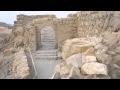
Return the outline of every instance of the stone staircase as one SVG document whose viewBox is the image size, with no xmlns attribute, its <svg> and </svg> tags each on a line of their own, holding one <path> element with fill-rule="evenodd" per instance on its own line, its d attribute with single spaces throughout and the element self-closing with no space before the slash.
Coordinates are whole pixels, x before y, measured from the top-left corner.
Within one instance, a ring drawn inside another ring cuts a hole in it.
<svg viewBox="0 0 120 90">
<path fill-rule="evenodd" d="M 57 54 L 57 50 L 40 50 L 34 53 L 34 55 L 35 59 L 38 60 L 57 60 L 58 59 Z"/>
<path fill-rule="evenodd" d="M 37 51 L 33 54 L 33 58 L 35 63 L 36 70 L 38 75 L 37 76 L 38 79 L 49 79 L 51 78 L 54 71 L 55 66 L 61 61 L 59 59 L 58 61 L 57 50 L 58 49 L 55 49 L 56 44 L 54 34 L 47 31 L 48 30 L 44 30 L 44 32 L 40 34 L 42 35 L 41 38 L 41 43 L 42 47 Z"/>
</svg>

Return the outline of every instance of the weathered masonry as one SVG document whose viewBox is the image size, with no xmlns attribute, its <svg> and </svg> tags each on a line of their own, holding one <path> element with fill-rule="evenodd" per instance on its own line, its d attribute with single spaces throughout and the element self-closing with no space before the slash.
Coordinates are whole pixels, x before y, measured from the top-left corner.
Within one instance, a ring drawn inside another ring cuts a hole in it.
<svg viewBox="0 0 120 90">
<path fill-rule="evenodd" d="M 17 31 L 18 28 L 22 27 L 23 30 L 21 31 L 23 32 L 22 36 L 23 40 L 21 40 L 21 41 L 25 47 L 29 46 L 33 52 L 37 50 L 41 45 L 40 40 L 41 42 L 40 36 L 41 38 L 41 29 L 47 26 L 49 26 L 53 28 L 55 36 L 56 44 L 56 49 L 57 47 L 60 51 L 64 41 L 66 41 L 68 39 L 80 37 L 95 36 L 99 37 L 98 36 L 102 35 L 102 33 L 108 30 L 110 31 L 114 31 L 119 30 L 120 22 L 119 18 L 120 18 L 119 12 L 117 11 L 78 11 L 78 12 L 74 14 L 70 14 L 65 18 L 58 19 L 55 15 L 34 15 L 36 16 L 18 15 L 17 18 L 17 22 L 16 20 L 14 24 L 14 28 L 13 32 Z"/>
</svg>

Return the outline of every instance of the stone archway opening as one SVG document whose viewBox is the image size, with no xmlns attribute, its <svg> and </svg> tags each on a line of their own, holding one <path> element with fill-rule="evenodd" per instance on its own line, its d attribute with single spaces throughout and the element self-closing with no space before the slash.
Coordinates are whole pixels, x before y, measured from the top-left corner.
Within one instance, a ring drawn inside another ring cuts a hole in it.
<svg viewBox="0 0 120 90">
<path fill-rule="evenodd" d="M 38 38 L 40 38 L 37 40 L 41 41 L 37 43 L 39 43 L 39 49 L 46 50 L 56 49 L 56 43 L 57 45 L 56 40 L 54 29 L 50 26 L 46 26 L 42 28 L 39 33 L 40 34 Z"/>
</svg>

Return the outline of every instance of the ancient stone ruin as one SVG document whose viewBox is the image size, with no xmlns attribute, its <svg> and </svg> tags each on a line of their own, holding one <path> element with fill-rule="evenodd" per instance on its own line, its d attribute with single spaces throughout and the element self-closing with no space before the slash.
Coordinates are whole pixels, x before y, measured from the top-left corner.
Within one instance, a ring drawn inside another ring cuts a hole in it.
<svg viewBox="0 0 120 90">
<path fill-rule="evenodd" d="M 77 13 L 68 15 L 67 18 L 62 18 L 58 19 L 55 15 L 31 15 L 33 16 L 22 15 L 22 14 L 17 16 L 17 21 L 14 22 L 14 26 L 12 32 L 10 36 L 4 39 L 0 48 L 0 57 L 1 55 L 0 64 L 0 78 L 23 79 L 119 79 L 120 77 L 120 21 L 120 11 L 78 11 Z"/>
</svg>

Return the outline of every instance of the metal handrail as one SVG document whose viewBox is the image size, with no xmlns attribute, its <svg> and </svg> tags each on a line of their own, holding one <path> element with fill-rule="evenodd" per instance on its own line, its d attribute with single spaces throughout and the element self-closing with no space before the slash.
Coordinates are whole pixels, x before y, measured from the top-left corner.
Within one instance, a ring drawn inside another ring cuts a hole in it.
<svg viewBox="0 0 120 90">
<path fill-rule="evenodd" d="M 34 68 L 35 74 L 35 76 L 31 79 L 36 79 L 34 78 L 38 75 L 37 74 L 35 66 L 33 59 L 30 48 L 28 46 L 30 55 L 32 62 Z"/>
</svg>

